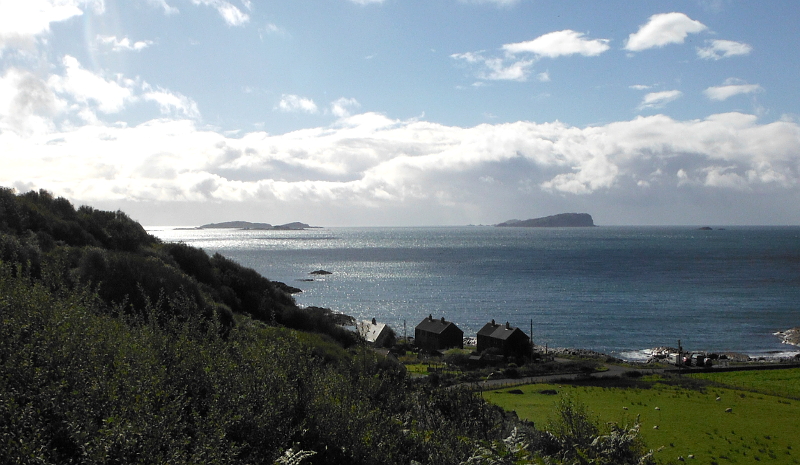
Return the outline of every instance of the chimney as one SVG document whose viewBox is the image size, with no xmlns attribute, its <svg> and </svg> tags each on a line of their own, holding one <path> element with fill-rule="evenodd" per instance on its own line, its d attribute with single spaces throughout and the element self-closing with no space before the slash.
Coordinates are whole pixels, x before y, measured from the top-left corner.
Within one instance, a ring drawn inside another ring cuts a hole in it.
<svg viewBox="0 0 800 465">
<path fill-rule="evenodd" d="M 428 316 L 429 321 L 432 321 L 433 317 L 432 319 L 432 314 L 429 314 L 429 318 Z"/>
<path fill-rule="evenodd" d="M 491 325 L 494 326 L 496 326 L 495 320 L 493 318 L 491 321 Z"/>
<path fill-rule="evenodd" d="M 372 318 L 372 325 L 377 325 L 376 319 L 374 318 Z"/>
<path fill-rule="evenodd" d="M 441 322 L 444 323 L 445 323 L 445 318 L 443 317 L 441 317 Z"/>
<path fill-rule="evenodd" d="M 510 324 L 507 320 L 506 325 L 506 329 L 511 329 L 510 326 Z"/>
</svg>

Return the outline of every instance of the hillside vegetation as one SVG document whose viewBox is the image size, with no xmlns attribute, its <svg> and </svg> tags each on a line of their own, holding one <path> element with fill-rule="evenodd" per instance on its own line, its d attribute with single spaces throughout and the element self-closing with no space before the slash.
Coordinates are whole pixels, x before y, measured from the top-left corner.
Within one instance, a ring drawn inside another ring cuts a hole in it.
<svg viewBox="0 0 800 465">
<path fill-rule="evenodd" d="M 251 463 L 374 464 L 545 463 L 651 463 L 638 435 L 617 427 L 570 421 L 573 406 L 562 408 L 565 420 L 552 432 L 539 430 L 464 390 L 439 388 L 430 380 L 411 380 L 401 365 L 367 351 L 356 335 L 336 325 L 330 309 L 298 307 L 285 284 L 273 282 L 226 258 L 187 245 L 162 243 L 123 213 L 99 211 L 85 206 L 76 209 L 66 200 L 42 191 L 18 195 L 9 189 L 0 189 L 0 463 Z"/>
</svg>

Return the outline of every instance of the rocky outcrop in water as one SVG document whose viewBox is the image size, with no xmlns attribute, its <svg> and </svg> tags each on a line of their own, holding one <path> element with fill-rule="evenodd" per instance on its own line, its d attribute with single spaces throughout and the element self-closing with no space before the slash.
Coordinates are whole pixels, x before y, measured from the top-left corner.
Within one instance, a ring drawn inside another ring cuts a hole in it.
<svg viewBox="0 0 800 465">
<path fill-rule="evenodd" d="M 800 346 L 800 327 L 795 327 L 784 331 L 780 331 L 773 334 L 778 336 L 782 339 L 782 343 Z"/>
</svg>

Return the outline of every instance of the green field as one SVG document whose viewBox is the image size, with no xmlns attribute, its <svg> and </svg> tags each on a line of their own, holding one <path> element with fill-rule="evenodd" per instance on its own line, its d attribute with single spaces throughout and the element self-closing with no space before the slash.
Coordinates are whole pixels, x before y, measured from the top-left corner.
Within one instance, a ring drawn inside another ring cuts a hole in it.
<svg viewBox="0 0 800 465">
<path fill-rule="evenodd" d="M 741 371 L 721 373 L 701 373 L 690 375 L 694 378 L 710 381 L 731 388 L 756 392 L 794 399 L 800 401 L 800 369 L 782 369 L 776 370 Z"/>
<path fill-rule="evenodd" d="M 800 444 L 796 441 L 800 436 L 800 401 L 783 396 L 775 396 L 752 391 L 761 386 L 760 377 L 771 392 L 795 393 L 800 377 L 800 369 L 789 370 L 719 373 L 713 382 L 742 386 L 745 390 L 706 385 L 701 381 L 682 383 L 683 387 L 669 384 L 660 379 L 639 381 L 636 387 L 610 387 L 538 384 L 482 393 L 487 400 L 509 410 L 514 410 L 522 418 L 530 420 L 543 429 L 556 415 L 555 407 L 561 396 L 567 395 L 586 405 L 599 423 L 613 422 L 632 425 L 639 415 L 642 436 L 650 449 L 660 449 L 654 456 L 662 463 L 678 463 L 680 456 L 688 463 L 705 464 L 752 463 L 791 464 L 800 463 Z M 555 395 L 540 392 L 547 390 L 556 391 Z M 515 389 L 521 390 L 522 394 L 509 393 Z"/>
</svg>

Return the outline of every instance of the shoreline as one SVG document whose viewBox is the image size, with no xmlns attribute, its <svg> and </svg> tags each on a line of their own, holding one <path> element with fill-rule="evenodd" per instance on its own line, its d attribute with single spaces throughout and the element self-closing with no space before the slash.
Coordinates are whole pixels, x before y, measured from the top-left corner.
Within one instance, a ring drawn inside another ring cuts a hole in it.
<svg viewBox="0 0 800 465">
<path fill-rule="evenodd" d="M 670 356 L 676 356 L 678 348 L 663 346 L 645 349 L 635 349 L 606 353 L 594 350 L 570 347 L 547 347 L 547 354 L 554 355 L 604 359 L 613 359 L 621 362 L 638 364 L 661 363 L 668 361 Z M 800 360 L 800 347 L 795 347 L 794 350 L 780 351 L 781 350 L 737 352 L 729 351 L 683 350 L 683 355 L 700 355 L 714 359 L 723 360 L 729 363 L 766 362 L 774 363 Z M 465 348 L 471 344 L 475 346 L 475 337 L 465 337 L 464 342 Z M 544 352 L 545 346 L 535 346 L 538 351 Z M 797 335 L 800 336 L 800 328 Z"/>
<path fill-rule="evenodd" d="M 772 334 L 781 338 L 780 344 L 791 345 L 784 350 L 747 350 L 743 351 L 682 349 L 685 356 L 699 355 L 708 358 L 723 360 L 729 363 L 753 363 L 766 362 L 773 363 L 793 361 L 800 361 L 800 327 L 795 327 L 788 330 L 776 332 Z M 670 357 L 675 357 L 678 352 L 677 348 L 669 346 L 662 346 L 640 349 L 631 349 L 615 351 L 608 353 L 595 350 L 571 347 L 550 347 L 536 344 L 535 349 L 544 354 L 545 347 L 548 354 L 555 355 L 605 359 L 614 359 L 622 362 L 638 364 L 661 363 L 668 361 Z M 465 348 L 477 346 L 477 337 L 466 336 L 463 341 Z"/>
<path fill-rule="evenodd" d="M 794 327 L 784 331 L 779 331 L 772 334 L 781 338 L 781 343 L 796 346 L 800 351 L 800 327 Z"/>
</svg>

